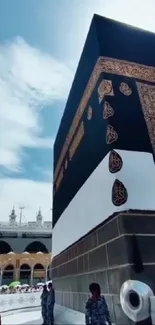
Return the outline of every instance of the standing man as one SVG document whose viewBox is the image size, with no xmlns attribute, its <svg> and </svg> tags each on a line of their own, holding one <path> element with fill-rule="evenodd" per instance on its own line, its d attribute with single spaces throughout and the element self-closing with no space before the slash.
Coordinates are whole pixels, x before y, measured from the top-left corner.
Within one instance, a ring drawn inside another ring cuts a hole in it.
<svg viewBox="0 0 155 325">
<path fill-rule="evenodd" d="M 104 296 L 101 296 L 101 289 L 98 283 L 92 283 L 91 285 L 90 283 L 89 289 L 92 295 L 88 300 L 86 304 L 86 308 L 85 321 L 86 325 L 107 325 L 105 324 L 111 325 L 111 322 L 109 312 Z"/>
<path fill-rule="evenodd" d="M 42 311 L 43 325 L 47 325 L 47 304 L 48 292 L 47 287 L 48 286 L 44 285 L 42 294 L 41 295 L 41 303 Z"/>
<path fill-rule="evenodd" d="M 48 292 L 47 303 L 47 324 L 49 325 L 53 325 L 54 323 L 54 312 L 55 296 L 55 292 L 52 285 L 52 283 L 51 281 L 48 285 L 49 293 Z"/>
</svg>

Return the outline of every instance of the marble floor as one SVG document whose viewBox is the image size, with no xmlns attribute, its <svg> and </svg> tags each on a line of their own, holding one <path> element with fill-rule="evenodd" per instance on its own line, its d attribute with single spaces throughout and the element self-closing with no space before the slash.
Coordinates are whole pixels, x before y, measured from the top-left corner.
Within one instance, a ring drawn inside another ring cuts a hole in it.
<svg viewBox="0 0 155 325">
<path fill-rule="evenodd" d="M 42 324 L 41 312 L 39 311 L 30 311 L 28 312 L 15 313 L 12 315 L 2 315 L 2 324 L 5 325 L 10 325 L 31 324 L 38 324 L 38 325 Z"/>
<path fill-rule="evenodd" d="M 2 324 L 5 325 L 22 325 L 20 324 L 27 325 L 29 324 L 34 325 L 32 324 L 41 325 L 42 323 L 41 310 L 37 308 L 37 309 L 26 311 L 28 310 L 20 312 L 21 311 L 15 312 L 11 314 L 4 314 L 2 317 Z M 54 312 L 55 324 L 60 325 L 64 325 L 68 324 L 68 325 L 72 324 L 79 325 L 85 324 L 85 319 L 84 314 L 81 313 L 61 306 L 56 305 L 55 308 Z"/>
</svg>

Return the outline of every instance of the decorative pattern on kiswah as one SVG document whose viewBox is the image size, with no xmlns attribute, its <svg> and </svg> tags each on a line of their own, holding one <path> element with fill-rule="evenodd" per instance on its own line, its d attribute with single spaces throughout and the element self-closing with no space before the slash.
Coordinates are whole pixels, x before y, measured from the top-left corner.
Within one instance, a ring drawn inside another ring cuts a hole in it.
<svg viewBox="0 0 155 325">
<path fill-rule="evenodd" d="M 119 206 L 125 204 L 127 202 L 128 196 L 127 190 L 122 182 L 117 179 L 116 179 L 113 185 L 112 190 L 112 202 L 115 206 Z"/>
<path fill-rule="evenodd" d="M 81 119 L 86 108 L 88 104 L 89 99 L 90 99 L 92 94 L 94 90 L 98 80 L 101 73 L 101 68 L 99 64 L 97 63 L 94 68 L 92 73 L 90 77 L 86 88 L 82 97 L 79 105 L 76 112 L 69 130 L 67 135 L 60 155 L 55 169 L 54 176 L 54 181 L 56 180 L 58 175 L 64 159 L 67 152 L 75 134 L 79 125 Z"/>
<path fill-rule="evenodd" d="M 115 150 L 111 150 L 110 154 L 109 155 L 109 171 L 112 173 L 116 173 L 121 170 L 122 166 L 123 166 L 123 162 L 121 157 Z"/>
<path fill-rule="evenodd" d="M 114 110 L 106 100 L 104 103 L 103 115 L 103 119 L 107 119 L 112 116 L 114 115 Z"/>
<path fill-rule="evenodd" d="M 147 127 L 150 140 L 153 149 L 154 155 L 155 153 L 155 87 L 154 85 L 150 85 L 143 83 L 136 82 L 137 87 L 140 100 L 144 116 Z"/>
<path fill-rule="evenodd" d="M 81 122 L 80 127 L 79 127 L 77 132 L 74 138 L 70 148 L 69 151 L 69 158 L 71 161 L 73 157 L 83 138 L 84 134 L 84 124 L 85 123 Z"/>
<path fill-rule="evenodd" d="M 114 96 L 113 86 L 112 85 L 112 81 L 110 80 L 104 80 L 106 79 L 102 80 L 98 88 L 98 95 L 99 103 L 101 103 L 105 95 L 112 96 Z"/>
<path fill-rule="evenodd" d="M 93 70 L 82 98 L 78 107 L 77 108 L 75 115 L 63 145 L 54 173 L 54 181 L 56 181 L 64 160 L 67 152 L 72 141 L 81 119 L 87 107 L 90 98 L 102 73 L 108 73 L 116 75 L 120 75 L 126 77 L 144 80 L 144 81 L 155 82 L 155 67 L 139 64 L 132 62 L 106 57 L 99 57 Z M 110 95 L 110 90 L 110 88 L 112 93 L 112 90 L 110 80 L 106 80 L 109 82 L 104 86 L 100 85 L 98 89 L 99 100 L 102 100 L 105 90 L 109 92 L 104 95 Z"/>
<path fill-rule="evenodd" d="M 56 183 L 56 192 L 60 186 L 61 183 L 63 179 L 64 170 L 63 167 L 62 167 L 58 176 Z"/>
<path fill-rule="evenodd" d="M 92 119 L 93 111 L 91 106 L 89 106 L 88 109 L 87 115 L 87 119 L 90 120 Z"/>
<path fill-rule="evenodd" d="M 108 144 L 112 144 L 112 143 L 117 141 L 118 137 L 118 135 L 116 131 L 114 130 L 113 126 L 109 125 L 107 126 L 106 139 L 106 143 Z"/>
<path fill-rule="evenodd" d="M 132 94 L 132 90 L 131 89 L 128 85 L 128 84 L 124 82 L 123 81 L 120 85 L 119 89 L 121 93 L 122 93 L 126 96 L 128 96 Z"/>
<path fill-rule="evenodd" d="M 104 57 L 100 57 L 98 61 L 98 63 L 100 63 L 101 68 L 101 72 L 105 73 L 109 73 L 117 75 L 121 75 L 125 77 L 129 77 L 131 78 L 145 80 L 143 81 L 155 82 L 155 67 L 151 66 L 144 65 L 128 61 L 116 59 L 114 58 Z"/>
</svg>

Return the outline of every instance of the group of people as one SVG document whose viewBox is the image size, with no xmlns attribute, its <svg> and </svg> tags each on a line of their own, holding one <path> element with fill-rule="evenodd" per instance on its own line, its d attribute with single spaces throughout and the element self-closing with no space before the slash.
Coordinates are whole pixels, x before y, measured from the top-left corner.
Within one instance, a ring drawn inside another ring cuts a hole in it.
<svg viewBox="0 0 155 325">
<path fill-rule="evenodd" d="M 41 296 L 41 303 L 42 311 L 43 325 L 53 325 L 54 321 L 54 312 L 55 296 L 55 292 L 52 285 L 52 281 L 51 283 L 50 281 L 48 285 L 44 285 L 43 290 Z"/>
<path fill-rule="evenodd" d="M 106 301 L 104 296 L 101 295 L 101 289 L 98 283 L 91 283 L 89 287 L 89 288 L 91 295 L 87 302 L 86 301 L 85 316 L 85 324 L 88 325 L 112 325 L 108 308 Z M 55 296 L 55 292 L 53 288 L 52 283 L 48 283 L 48 289 L 46 285 L 45 284 L 41 297 L 42 313 L 43 321 L 43 325 L 53 325 L 54 321 L 54 312 Z"/>
<path fill-rule="evenodd" d="M 30 286 L 26 285 L 28 286 L 21 287 L 23 286 L 11 287 L 10 288 L 6 286 L 5 288 L 5 286 L 0 288 L 0 294 L 9 294 L 24 293 L 30 293 L 42 291 L 42 287 L 40 286 L 41 287 L 37 286 Z"/>
</svg>

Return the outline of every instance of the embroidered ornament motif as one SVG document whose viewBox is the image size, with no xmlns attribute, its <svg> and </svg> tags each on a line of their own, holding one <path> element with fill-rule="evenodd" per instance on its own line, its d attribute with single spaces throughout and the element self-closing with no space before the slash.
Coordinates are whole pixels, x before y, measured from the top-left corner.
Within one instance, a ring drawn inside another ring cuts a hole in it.
<svg viewBox="0 0 155 325">
<path fill-rule="evenodd" d="M 74 155 L 79 147 L 82 140 L 84 136 L 85 132 L 84 126 L 84 122 L 82 121 L 76 133 L 69 149 L 69 160 L 71 161 Z"/>
<path fill-rule="evenodd" d="M 102 81 L 99 86 L 98 89 L 98 93 L 99 103 L 101 103 L 105 95 L 114 96 L 113 88 L 112 83 L 112 81 L 110 80 L 102 80 Z"/>
<path fill-rule="evenodd" d="M 106 138 L 106 142 L 107 144 L 111 144 L 116 141 L 117 141 L 118 137 L 118 135 L 114 129 L 113 126 L 109 125 L 107 127 Z"/>
<path fill-rule="evenodd" d="M 131 89 L 128 85 L 127 83 L 123 82 L 121 83 L 119 88 L 121 93 L 122 93 L 126 96 L 128 96 L 132 94 L 132 90 Z"/>
<path fill-rule="evenodd" d="M 93 111 L 91 106 L 89 106 L 87 114 L 87 119 L 89 120 L 93 119 L 92 118 Z"/>
<path fill-rule="evenodd" d="M 142 109 L 144 116 L 145 121 L 147 126 L 149 136 L 153 151 L 153 152 L 155 156 L 155 86 L 147 84 L 136 82 L 136 84 Z"/>
<path fill-rule="evenodd" d="M 58 176 L 57 180 L 55 184 L 56 188 L 56 192 L 60 186 L 61 182 L 62 183 L 64 172 L 64 168 L 63 165 Z"/>
<path fill-rule="evenodd" d="M 67 134 L 63 144 L 61 152 L 54 172 L 54 182 L 56 180 L 61 168 L 67 152 L 75 134 L 77 127 L 79 124 L 85 110 L 91 97 L 93 92 L 96 88 L 100 77 L 102 73 L 105 74 L 112 74 L 114 75 L 128 77 L 145 81 L 146 82 L 151 82 L 155 83 L 155 67 L 135 63 L 123 60 L 116 59 L 108 57 L 100 57 L 97 61 L 91 75 L 82 97 L 82 98 Z M 113 90 L 110 91 L 112 92 L 106 95 L 114 96 Z M 100 100 L 100 90 L 98 87 L 98 96 Z M 111 83 L 111 87 L 113 83 L 109 80 L 107 81 Z M 102 101 L 102 95 L 101 98 Z"/>
<path fill-rule="evenodd" d="M 107 119 L 112 116 L 114 115 L 114 110 L 107 101 L 105 101 L 104 106 L 103 115 L 103 119 Z"/>
<path fill-rule="evenodd" d="M 119 206 L 125 204 L 127 202 L 128 196 L 127 190 L 123 184 L 122 182 L 117 179 L 116 179 L 113 185 L 112 190 L 112 202 L 115 206 Z"/>
<path fill-rule="evenodd" d="M 109 155 L 109 170 L 111 173 L 115 173 L 121 170 L 122 166 L 123 166 L 123 162 L 121 157 L 116 151 L 112 150 Z"/>
</svg>

